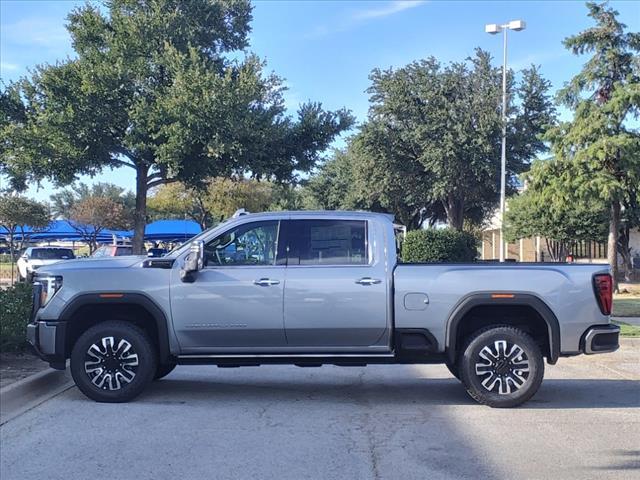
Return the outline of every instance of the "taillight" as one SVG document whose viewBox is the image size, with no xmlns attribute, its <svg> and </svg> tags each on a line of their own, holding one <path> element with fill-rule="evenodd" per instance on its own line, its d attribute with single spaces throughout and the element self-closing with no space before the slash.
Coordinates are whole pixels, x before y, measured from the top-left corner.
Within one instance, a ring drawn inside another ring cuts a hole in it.
<svg viewBox="0 0 640 480">
<path fill-rule="evenodd" d="M 605 315 L 610 315 L 612 310 L 613 281 L 610 274 L 599 274 L 594 276 L 594 287 L 595 293 L 601 312 Z"/>
</svg>

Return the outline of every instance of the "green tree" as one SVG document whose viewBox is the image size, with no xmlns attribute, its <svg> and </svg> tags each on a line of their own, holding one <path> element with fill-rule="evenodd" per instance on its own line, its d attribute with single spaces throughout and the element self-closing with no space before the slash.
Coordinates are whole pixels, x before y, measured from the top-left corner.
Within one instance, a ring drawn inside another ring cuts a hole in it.
<svg viewBox="0 0 640 480">
<path fill-rule="evenodd" d="M 347 149 L 335 151 L 333 157 L 326 161 L 310 179 L 303 189 L 303 202 L 306 208 L 335 210 L 344 209 L 362 209 L 390 213 L 410 230 L 417 229 L 428 219 L 432 221 L 446 219 L 439 203 L 429 200 L 429 180 L 422 169 L 416 168 L 416 164 L 399 161 L 402 157 L 394 153 L 394 144 L 381 144 L 377 151 L 366 151 L 362 144 L 362 133 L 352 138 Z M 366 124 L 363 129 L 373 128 L 372 124 Z"/>
<path fill-rule="evenodd" d="M 148 200 L 148 209 L 151 217 L 155 219 L 165 219 L 169 218 L 178 219 L 183 219 L 187 218 L 198 223 L 203 230 L 210 227 L 214 224 L 214 214 L 208 210 L 206 203 L 206 198 L 208 194 L 206 188 L 199 188 L 189 187 L 179 181 L 175 183 L 162 185 L 154 189 Z"/>
<path fill-rule="evenodd" d="M 29 240 L 31 233 L 44 229 L 50 224 L 50 215 L 48 206 L 45 204 L 20 195 L 13 194 L 9 192 L 4 192 L 0 197 L 0 231 L 4 230 L 9 246 L 12 265 L 14 260 L 14 254 L 22 249 Z M 13 283 L 13 268 L 12 266 L 11 277 Z"/>
<path fill-rule="evenodd" d="M 113 222 L 106 222 L 111 224 L 106 228 L 123 229 L 130 229 L 133 225 L 133 217 L 135 209 L 135 195 L 131 192 L 115 184 L 99 182 L 90 186 L 81 182 L 70 187 L 57 192 L 50 196 L 52 215 L 57 218 L 68 219 L 72 218 L 72 212 L 75 206 L 84 200 L 91 198 L 104 198 L 112 200 L 112 202 L 121 206 L 121 212 Z"/>
<path fill-rule="evenodd" d="M 357 137 L 363 156 L 380 167 L 367 166 L 364 170 L 378 173 L 378 181 L 392 192 L 391 198 L 406 196 L 413 217 L 427 216 L 436 218 L 444 213 L 450 227 L 461 231 L 465 218 L 479 223 L 496 206 L 499 189 L 501 118 L 500 106 L 501 86 L 500 70 L 491 66 L 490 54 L 478 49 L 468 62 L 443 65 L 434 58 L 415 62 L 396 70 L 374 70 L 371 76 L 371 105 L 368 120 Z M 553 122 L 554 114 L 552 103 L 548 96 L 549 82 L 543 79 L 536 68 L 532 67 L 522 72 L 522 80 L 517 84 L 510 72 L 508 86 L 510 102 L 508 113 L 508 172 L 510 185 L 514 183 L 516 174 L 522 172 L 533 157 L 545 148 L 539 137 L 545 126 Z M 390 198 L 381 202 L 388 205 L 394 200 Z"/>
<path fill-rule="evenodd" d="M 540 236 L 545 239 L 547 249 L 554 261 L 564 261 L 574 245 L 581 241 L 602 241 L 606 238 L 607 224 L 607 208 L 603 201 L 583 199 L 573 191 L 564 189 L 562 177 L 563 167 L 561 163 L 555 160 L 541 160 L 533 163 L 531 170 L 522 176 L 526 189 L 523 193 L 509 198 L 508 209 L 505 215 L 505 238 L 511 242 L 519 239 Z"/>
<path fill-rule="evenodd" d="M 18 187 L 32 179 L 51 178 L 61 184 L 73 182 L 77 174 L 94 174 L 106 168 L 125 167 L 134 170 L 136 202 L 133 246 L 135 252 L 141 252 L 146 216 L 147 192 L 153 187 L 177 181 L 196 186 L 208 177 L 250 173 L 254 176 L 290 179 L 297 172 L 309 171 L 336 135 L 350 127 L 354 119 L 344 110 L 326 113 L 319 104 L 308 103 L 301 106 L 295 119 L 286 116 L 280 79 L 274 75 L 264 76 L 262 62 L 248 53 L 243 60 L 228 59 L 228 53 L 247 48 L 252 6 L 245 0 L 214 1 L 210 0 L 111 0 L 105 3 L 106 13 L 91 4 L 75 10 L 69 16 L 67 25 L 76 55 L 73 59 L 37 67 L 31 76 L 9 86 L 4 93 L 3 117 L 11 119 L 2 126 L 2 173 L 8 173 Z"/>
<path fill-rule="evenodd" d="M 456 63 L 444 66 L 433 57 L 396 70 L 374 70 L 371 75 L 371 106 L 368 119 L 344 151 L 336 152 L 310 180 L 304 190 L 309 204 L 323 208 L 363 208 L 391 213 L 409 229 L 418 229 L 427 219 L 432 223 L 446 219 L 450 226 L 461 230 L 465 219 L 478 225 L 495 207 L 498 199 L 500 160 L 501 121 L 500 103 L 501 87 L 500 70 L 491 67 L 488 53 L 478 50 L 475 56 L 466 63 Z M 529 161 L 546 147 L 539 137 L 545 126 L 554 121 L 554 108 L 548 94 L 549 82 L 542 78 L 535 66 L 522 72 L 521 81 L 516 85 L 510 72 L 508 84 L 510 95 L 508 134 L 508 162 L 511 184 L 515 181 L 514 175 L 526 169 Z"/>
<path fill-rule="evenodd" d="M 619 21 L 617 12 L 605 4 L 587 3 L 589 15 L 595 22 L 594 26 L 566 39 L 563 44 L 575 55 L 591 54 L 581 71 L 558 93 L 559 102 L 574 110 L 573 121 L 562 123 L 548 132 L 545 138 L 551 142 L 554 155 L 565 166 L 561 177 L 565 180 L 558 192 L 575 191 L 587 200 L 594 199 L 605 201 L 609 208 L 608 260 L 616 282 L 618 277 L 618 248 L 622 205 L 626 205 L 632 209 L 640 183 L 640 131 L 630 126 L 629 120 L 640 113 L 640 65 L 637 55 L 640 50 L 640 33 L 627 32 L 624 24 Z"/>
<path fill-rule="evenodd" d="M 97 239 L 105 229 L 122 229 L 127 223 L 124 207 L 122 203 L 107 196 L 97 196 L 91 195 L 80 200 L 74 203 L 68 214 L 68 222 L 82 237 L 85 242 L 89 245 L 90 253 L 93 253 L 97 247 Z"/>
<path fill-rule="evenodd" d="M 256 212 L 271 210 L 278 208 L 279 195 L 292 195 L 284 185 L 280 185 L 269 181 L 243 178 L 239 179 L 218 177 L 209 180 L 199 188 L 190 187 L 182 183 L 176 183 L 163 186 L 156 190 L 149 199 L 149 208 L 155 217 L 174 218 L 189 218 L 199 223 L 203 229 L 208 228 L 217 222 L 229 217 L 238 209 L 243 208 L 249 211 Z M 288 200 L 283 198 L 283 206 L 287 206 Z"/>
</svg>

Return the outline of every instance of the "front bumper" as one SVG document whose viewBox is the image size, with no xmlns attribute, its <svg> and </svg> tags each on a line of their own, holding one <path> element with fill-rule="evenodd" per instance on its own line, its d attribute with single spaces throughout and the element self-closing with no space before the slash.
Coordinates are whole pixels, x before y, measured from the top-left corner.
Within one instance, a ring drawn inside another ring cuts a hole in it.
<svg viewBox="0 0 640 480">
<path fill-rule="evenodd" d="M 49 363 L 52 368 L 63 370 L 65 369 L 65 344 L 66 322 L 57 322 L 38 321 L 27 324 L 27 340 L 40 358 Z"/>
<path fill-rule="evenodd" d="M 619 338 L 620 328 L 616 325 L 609 324 L 607 325 L 598 325 L 590 327 L 583 335 L 581 343 L 582 348 L 580 349 L 586 354 L 591 354 L 608 353 L 616 351 L 619 347 Z"/>
</svg>

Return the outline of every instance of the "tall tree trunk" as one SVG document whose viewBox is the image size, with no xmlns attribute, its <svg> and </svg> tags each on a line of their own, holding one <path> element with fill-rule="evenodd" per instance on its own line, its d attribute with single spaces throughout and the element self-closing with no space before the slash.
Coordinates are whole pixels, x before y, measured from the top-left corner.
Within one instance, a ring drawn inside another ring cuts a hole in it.
<svg viewBox="0 0 640 480">
<path fill-rule="evenodd" d="M 608 249 L 607 256 L 613 278 L 614 292 L 618 292 L 618 247 L 617 249 L 620 218 L 620 202 L 616 200 L 611 203 L 610 212 L 608 242 Z"/>
<path fill-rule="evenodd" d="M 10 285 L 14 285 L 14 268 L 15 260 L 14 262 L 15 255 L 14 232 L 13 227 L 6 226 L 9 233 L 9 239 L 10 259 L 11 281 Z"/>
<path fill-rule="evenodd" d="M 464 214 L 463 207 L 463 201 L 452 194 L 450 194 L 447 199 L 443 204 L 447 217 L 447 222 L 449 227 L 458 231 L 462 231 L 463 227 Z"/>
<path fill-rule="evenodd" d="M 144 166 L 138 166 L 136 169 L 136 204 L 134 214 L 134 233 L 132 243 L 132 250 L 134 255 L 140 255 L 143 253 L 145 228 L 146 224 L 146 211 L 148 186 L 147 181 L 148 167 Z"/>
<path fill-rule="evenodd" d="M 633 268 L 632 263 L 631 250 L 629 246 L 630 236 L 630 229 L 628 225 L 621 230 L 618 239 L 618 247 L 621 258 L 622 258 L 623 274 L 625 282 L 630 282 L 632 279 L 632 272 Z"/>
</svg>

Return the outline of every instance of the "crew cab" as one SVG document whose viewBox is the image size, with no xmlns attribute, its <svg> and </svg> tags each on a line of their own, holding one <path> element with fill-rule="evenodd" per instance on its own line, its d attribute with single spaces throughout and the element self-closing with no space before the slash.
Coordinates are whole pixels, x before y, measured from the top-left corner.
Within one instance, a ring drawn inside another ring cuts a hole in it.
<svg viewBox="0 0 640 480">
<path fill-rule="evenodd" d="M 611 324 L 612 279 L 605 265 L 534 263 L 400 264 L 393 219 L 383 213 L 326 212 L 278 212 L 240 215 L 204 232 L 162 258 L 124 257 L 75 260 L 40 268 L 35 279 L 33 319 L 28 326 L 28 340 L 53 368 L 64 369 L 68 358 L 76 386 L 89 398 L 105 402 L 131 401 L 152 381 L 167 375 L 178 364 L 213 364 L 221 367 L 290 364 L 299 366 L 445 363 L 476 401 L 494 407 L 517 406 L 533 396 L 542 382 L 545 363 L 555 364 L 560 357 L 611 352 L 618 348 L 619 327 Z"/>
</svg>

